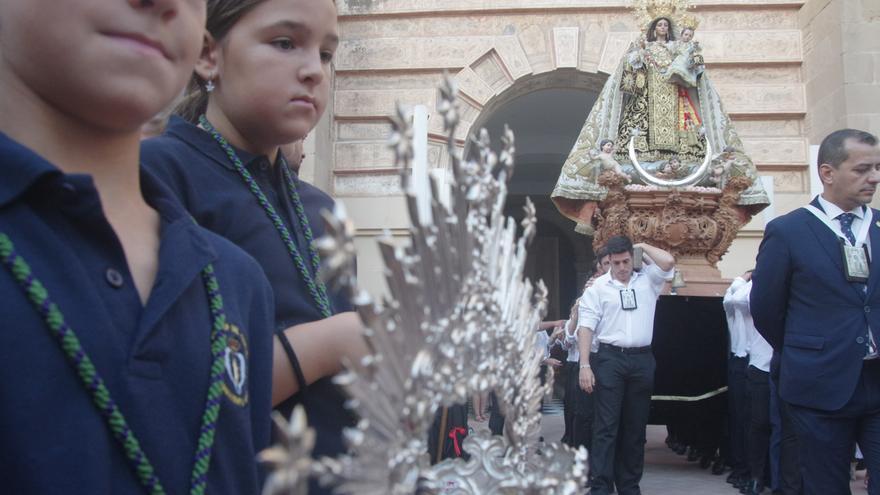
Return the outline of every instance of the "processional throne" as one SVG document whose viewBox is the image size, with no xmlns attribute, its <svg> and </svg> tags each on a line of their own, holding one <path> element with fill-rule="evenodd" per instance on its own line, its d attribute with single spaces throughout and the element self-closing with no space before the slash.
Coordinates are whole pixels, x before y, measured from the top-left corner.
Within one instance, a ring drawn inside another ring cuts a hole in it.
<svg viewBox="0 0 880 495">
<path fill-rule="evenodd" d="M 670 251 L 676 257 L 678 269 L 688 285 L 677 292 L 682 295 L 721 296 L 726 286 L 716 264 L 727 251 L 741 226 L 769 203 L 767 195 L 706 71 L 699 42 L 658 35 L 657 24 L 664 19 L 672 37 L 689 30 L 692 37 L 699 21 L 688 12 L 687 0 L 634 0 L 636 17 L 645 34 L 631 44 L 607 82 L 593 107 L 562 170 L 551 197 L 561 213 L 576 222 L 576 231 L 593 237 L 593 248 L 598 249 L 613 235 L 626 235 L 636 242 L 646 242 Z"/>
</svg>

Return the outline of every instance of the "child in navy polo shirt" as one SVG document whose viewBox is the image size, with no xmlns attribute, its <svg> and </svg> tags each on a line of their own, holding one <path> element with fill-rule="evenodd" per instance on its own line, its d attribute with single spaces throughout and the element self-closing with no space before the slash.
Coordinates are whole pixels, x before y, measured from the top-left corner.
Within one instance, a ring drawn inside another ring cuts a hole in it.
<svg viewBox="0 0 880 495">
<path fill-rule="evenodd" d="M 202 47 L 206 9 L 202 0 L 71 0 L 61 8 L 56 0 L 0 1 L 0 323 L 0 492 L 14 494 L 200 494 L 256 494 L 261 485 L 255 454 L 268 445 L 270 433 L 272 330 L 272 292 L 257 262 L 228 241 L 197 226 L 165 185 L 139 167 L 139 128 L 181 92 Z"/>
<path fill-rule="evenodd" d="M 356 358 L 365 353 L 361 324 L 345 298 L 328 290 L 316 277 L 320 261 L 311 241 L 324 234 L 320 211 L 334 207 L 331 197 L 298 178 L 278 148 L 302 138 L 316 125 L 329 99 L 331 62 L 338 43 L 336 12 L 333 0 L 209 0 L 206 44 L 190 85 L 190 93 L 162 137 L 145 141 L 142 156 L 145 165 L 168 184 L 200 224 L 227 238 L 247 251 L 263 266 L 275 293 L 276 357 L 273 397 L 279 403 L 301 390 L 289 403 L 300 400 L 305 404 L 309 422 L 317 431 L 316 455 L 335 455 L 343 451 L 342 428 L 352 424 L 341 394 L 331 382 L 331 375 L 340 370 L 342 357 Z M 282 405 L 282 413 L 291 409 Z"/>
</svg>

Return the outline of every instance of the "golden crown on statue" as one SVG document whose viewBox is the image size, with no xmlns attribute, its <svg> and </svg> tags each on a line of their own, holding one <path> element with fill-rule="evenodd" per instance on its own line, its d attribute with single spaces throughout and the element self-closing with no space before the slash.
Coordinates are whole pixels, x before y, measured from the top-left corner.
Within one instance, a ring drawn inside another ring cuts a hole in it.
<svg viewBox="0 0 880 495">
<path fill-rule="evenodd" d="M 692 7 L 687 0 L 634 0 L 633 5 L 634 15 L 642 28 L 647 28 L 653 20 L 661 17 L 665 17 L 671 19 L 676 28 L 690 27 L 695 30 L 699 22 L 694 16 L 685 12 Z"/>
</svg>

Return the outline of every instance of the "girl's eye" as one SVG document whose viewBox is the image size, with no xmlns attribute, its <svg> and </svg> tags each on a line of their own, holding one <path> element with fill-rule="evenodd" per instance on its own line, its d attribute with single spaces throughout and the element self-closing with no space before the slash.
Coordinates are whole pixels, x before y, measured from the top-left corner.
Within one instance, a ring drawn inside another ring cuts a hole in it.
<svg viewBox="0 0 880 495">
<path fill-rule="evenodd" d="M 322 62 L 327 63 L 328 63 L 332 62 L 334 55 L 335 54 L 331 51 L 322 51 L 321 50 L 320 55 Z"/>
<path fill-rule="evenodd" d="M 282 50 L 290 50 L 294 48 L 294 45 L 291 39 L 285 38 L 279 38 L 271 42 L 272 45 Z"/>
</svg>

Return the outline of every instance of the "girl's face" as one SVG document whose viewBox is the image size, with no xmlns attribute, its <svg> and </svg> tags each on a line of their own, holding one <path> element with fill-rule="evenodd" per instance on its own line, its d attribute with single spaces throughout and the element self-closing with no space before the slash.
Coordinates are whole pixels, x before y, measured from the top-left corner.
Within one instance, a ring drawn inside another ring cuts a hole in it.
<svg viewBox="0 0 880 495">
<path fill-rule="evenodd" d="M 686 29 L 682 31 L 681 36 L 681 40 L 684 42 L 688 42 L 692 40 L 694 35 L 694 31 L 690 29 Z"/>
<path fill-rule="evenodd" d="M 142 1 L 66 0 L 61 8 L 56 0 L 0 0 L 0 68 L 3 92 L 20 90 L 16 97 L 32 97 L 74 120 L 96 128 L 118 131 L 136 131 L 153 116 L 166 107 L 183 88 L 198 57 L 203 38 L 206 10 L 205 0 L 164 0 Z"/>
<path fill-rule="evenodd" d="M 610 153 L 614 150 L 614 146 L 613 142 L 606 142 L 602 147 L 602 151 L 606 153 Z"/>
<path fill-rule="evenodd" d="M 209 99 L 209 112 L 219 111 L 251 145 L 259 151 L 301 139 L 316 125 L 324 111 L 329 97 L 331 62 L 338 44 L 336 9 L 332 0 L 265 0 L 240 18 L 227 34 L 203 59 L 213 57 L 214 67 L 199 66 L 199 75 L 205 79 L 216 74 L 215 89 Z"/>
</svg>

